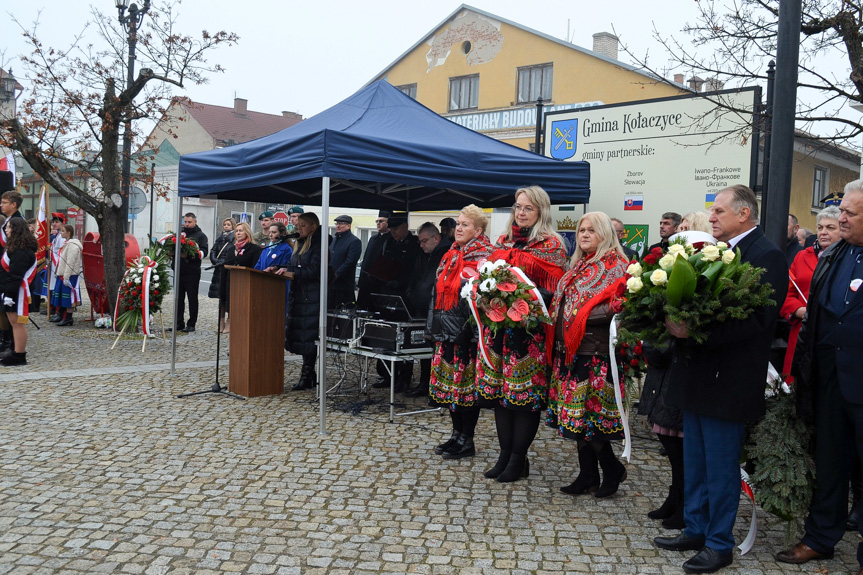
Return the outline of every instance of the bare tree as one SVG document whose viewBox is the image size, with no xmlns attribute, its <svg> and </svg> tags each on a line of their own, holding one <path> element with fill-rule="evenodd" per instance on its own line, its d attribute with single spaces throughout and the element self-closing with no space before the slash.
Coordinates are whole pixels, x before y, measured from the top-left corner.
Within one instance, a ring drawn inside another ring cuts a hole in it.
<svg viewBox="0 0 863 575">
<path fill-rule="evenodd" d="M 863 3 L 859 0 L 803 0 L 798 80 L 798 102 L 796 119 L 800 128 L 815 135 L 818 140 L 858 147 L 857 140 L 863 129 L 856 112 L 847 115 L 852 119 L 841 116 L 846 104 L 863 103 Z M 665 49 L 669 60 L 664 66 L 650 66 L 647 56 L 636 56 L 630 47 L 622 48 L 636 63 L 662 78 L 676 72 L 722 82 L 726 87 L 740 87 L 766 83 L 767 62 L 775 58 L 778 28 L 779 0 L 731 0 L 727 2 L 712 0 L 697 0 L 698 13 L 697 22 L 683 26 L 684 37 L 665 37 L 654 28 L 653 38 Z"/>
<path fill-rule="evenodd" d="M 126 34 L 116 19 L 93 8 L 91 21 L 64 50 L 44 46 L 37 36 L 38 20 L 28 27 L 15 20 L 33 52 L 20 58 L 26 72 L 19 79 L 28 89 L 18 107 L 18 116 L 0 122 L 0 144 L 18 151 L 36 173 L 62 195 L 95 218 L 101 235 L 107 291 L 112 308 L 125 266 L 123 201 L 120 178 L 121 156 L 119 145 L 121 126 L 129 119 L 133 123 L 133 142 L 140 142 L 139 125 L 161 118 L 170 101 L 172 87 L 207 83 L 207 74 L 224 71 L 218 64 L 209 64 L 206 57 L 217 45 L 234 45 L 239 38 L 231 32 L 203 33 L 198 40 L 175 31 L 177 0 L 170 0 L 160 9 L 153 6 L 138 33 L 137 58 L 138 74 L 131 86 L 127 87 Z M 142 161 L 132 178 L 146 181 L 150 174 Z M 98 35 L 99 46 L 86 42 L 87 33 Z"/>
</svg>

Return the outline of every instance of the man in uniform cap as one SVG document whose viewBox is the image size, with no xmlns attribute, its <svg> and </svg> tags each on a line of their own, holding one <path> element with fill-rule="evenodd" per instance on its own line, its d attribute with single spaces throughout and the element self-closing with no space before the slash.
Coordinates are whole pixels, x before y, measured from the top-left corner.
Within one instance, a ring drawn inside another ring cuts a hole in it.
<svg viewBox="0 0 863 575">
<path fill-rule="evenodd" d="M 440 226 L 440 236 L 450 239 L 449 240 L 451 244 L 454 240 L 454 235 L 456 224 L 456 220 L 450 217 L 448 217 L 441 220 L 439 224 Z"/>
<path fill-rule="evenodd" d="M 260 225 L 260 229 L 254 236 L 254 242 L 260 246 L 266 245 L 269 241 L 268 233 L 271 223 L 272 225 L 274 213 L 268 210 L 261 213 L 258 218 Z"/>
<path fill-rule="evenodd" d="M 376 259 L 383 253 L 384 244 L 389 235 L 388 220 L 391 214 L 387 211 L 380 211 L 376 220 L 377 234 L 370 237 L 362 260 L 357 299 L 357 305 L 365 309 L 371 309 L 372 305 L 370 293 L 381 293 L 380 281 L 369 273 Z"/>
<path fill-rule="evenodd" d="M 335 218 L 336 232 L 330 246 L 330 264 L 334 271 L 328 297 L 328 309 L 334 309 L 343 304 L 353 303 L 356 299 L 355 286 L 355 279 L 356 267 L 362 252 L 361 241 L 351 231 L 352 217 L 347 215 L 341 215 Z"/>
</svg>

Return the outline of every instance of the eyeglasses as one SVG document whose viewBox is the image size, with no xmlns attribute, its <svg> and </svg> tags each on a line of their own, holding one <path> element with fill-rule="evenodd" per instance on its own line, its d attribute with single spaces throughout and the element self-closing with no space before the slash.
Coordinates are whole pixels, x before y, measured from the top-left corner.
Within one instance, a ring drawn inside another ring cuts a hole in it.
<svg viewBox="0 0 863 575">
<path fill-rule="evenodd" d="M 515 203 L 512 207 L 514 213 L 522 212 L 529 215 L 535 212 L 537 210 L 530 206 L 523 206 Z"/>
</svg>

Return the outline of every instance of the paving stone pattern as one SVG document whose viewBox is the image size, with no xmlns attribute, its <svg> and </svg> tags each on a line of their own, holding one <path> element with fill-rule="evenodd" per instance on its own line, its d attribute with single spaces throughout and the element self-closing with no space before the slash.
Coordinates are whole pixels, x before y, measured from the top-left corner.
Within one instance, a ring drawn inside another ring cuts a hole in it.
<svg viewBox="0 0 863 575">
<path fill-rule="evenodd" d="M 215 368 L 215 302 L 203 298 L 198 332 L 178 336 L 178 375 L 170 376 L 170 346 L 154 338 L 141 354 L 141 339 L 123 339 L 112 352 L 113 336 L 81 320 L 90 314 L 85 306 L 72 327 L 59 328 L 37 315 L 42 330 L 31 328 L 27 367 L 0 369 L 2 396 L 0 424 L 0 573 L 262 574 L 415 573 L 427 574 L 566 573 L 682 573 L 681 564 L 690 555 L 657 550 L 651 539 L 666 532 L 644 515 L 663 501 L 670 472 L 656 442 L 638 420 L 629 477 L 617 495 L 607 500 L 567 496 L 557 491 L 574 477 L 574 446 L 543 427 L 532 448 L 530 479 L 504 485 L 481 477 L 497 456 L 492 413 L 483 412 L 477 434 L 477 457 L 448 462 L 430 452 L 449 432 L 449 419 L 434 412 L 388 421 L 388 390 L 372 390 L 368 396 L 351 391 L 329 402 L 328 433 L 322 436 L 312 390 L 241 401 L 213 394 L 177 400 L 176 394 L 212 387 Z M 856 573 L 856 534 L 847 534 L 833 560 L 798 567 L 776 564 L 772 554 L 784 547 L 784 523 L 758 510 L 759 534 L 755 548 L 723 572 L 746 574 L 811 573 Z M 298 358 L 286 355 L 286 383 L 290 386 L 298 376 Z M 744 537 L 751 514 L 743 499 L 736 537 Z M 424 401 L 399 398 L 400 409 L 423 408 Z M 223 346 L 220 380 L 227 384 L 227 345 Z"/>
</svg>

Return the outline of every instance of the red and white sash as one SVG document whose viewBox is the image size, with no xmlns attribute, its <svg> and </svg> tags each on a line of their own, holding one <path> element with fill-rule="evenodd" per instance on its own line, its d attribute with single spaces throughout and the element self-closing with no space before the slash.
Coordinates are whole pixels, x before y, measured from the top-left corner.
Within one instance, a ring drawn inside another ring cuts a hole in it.
<svg viewBox="0 0 863 575">
<path fill-rule="evenodd" d="M 33 265 L 28 269 L 23 278 L 19 287 L 17 301 L 17 307 L 18 323 L 26 324 L 29 318 L 30 288 L 30 284 L 33 280 L 37 272 L 37 263 L 34 261 Z M 0 264 L 7 273 L 10 269 L 10 260 L 7 252 L 4 251 Z"/>
</svg>

